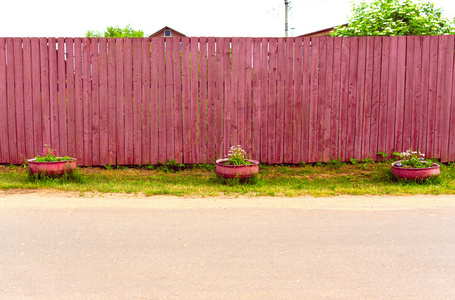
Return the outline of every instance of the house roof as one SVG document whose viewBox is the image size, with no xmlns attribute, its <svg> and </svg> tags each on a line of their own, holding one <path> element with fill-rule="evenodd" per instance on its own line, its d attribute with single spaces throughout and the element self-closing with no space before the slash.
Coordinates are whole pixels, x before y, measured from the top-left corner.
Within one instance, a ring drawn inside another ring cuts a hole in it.
<svg viewBox="0 0 455 300">
<path fill-rule="evenodd" d="M 165 30 L 172 30 L 172 31 L 182 35 L 185 36 L 187 35 L 185 34 L 184 34 L 168 26 L 164 26 L 164 27 L 155 32 L 150 35 L 149 36 L 149 37 L 153 37 L 157 35 L 161 32 Z"/>
<path fill-rule="evenodd" d="M 335 28 L 339 26 L 346 26 L 349 24 L 347 23 L 339 25 L 338 25 L 331 27 L 327 28 L 312 32 L 305 34 L 297 36 L 300 37 L 304 37 L 316 35 L 323 33 L 327 31 L 329 31 L 329 32 Z"/>
</svg>

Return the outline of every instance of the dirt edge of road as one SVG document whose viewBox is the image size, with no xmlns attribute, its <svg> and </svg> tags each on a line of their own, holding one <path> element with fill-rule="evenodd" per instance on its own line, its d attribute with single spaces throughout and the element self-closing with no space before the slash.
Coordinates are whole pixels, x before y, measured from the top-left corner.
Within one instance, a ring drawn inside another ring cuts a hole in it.
<svg viewBox="0 0 455 300">
<path fill-rule="evenodd" d="M 405 209 L 428 208 L 455 207 L 455 195 L 442 195 L 382 196 L 357 196 L 313 197 L 309 196 L 299 197 L 258 197 L 240 196 L 228 197 L 224 196 L 212 197 L 147 196 L 138 194 L 111 194 L 66 192 L 51 190 L 9 190 L 0 192 L 0 209 L 8 209 L 34 207 L 39 208 L 64 208 L 68 209 L 87 208 L 134 208 L 169 209 L 216 208 L 253 207 L 262 208 L 285 208 L 308 209 L 355 210 L 400 210 Z"/>
</svg>

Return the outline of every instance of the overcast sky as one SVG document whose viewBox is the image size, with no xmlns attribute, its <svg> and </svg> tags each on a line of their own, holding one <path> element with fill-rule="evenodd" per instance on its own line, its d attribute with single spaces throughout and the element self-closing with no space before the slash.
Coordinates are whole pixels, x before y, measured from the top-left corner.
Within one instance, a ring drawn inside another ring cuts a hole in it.
<svg viewBox="0 0 455 300">
<path fill-rule="evenodd" d="M 166 25 L 189 36 L 222 36 L 277 37 L 284 36 L 284 0 L 231 0 L 227 1 L 191 0 L 140 0 L 116 1 L 80 0 L 76 1 L 48 0 L 35 1 L 26 0 L 8 1 L 4 0 L 1 5 L 0 30 L 0 37 L 83 37 L 86 31 L 92 29 L 104 32 L 107 26 L 118 26 L 123 27 L 129 24 L 135 29 L 142 29 L 146 35 L 152 34 Z M 292 36 L 291 28 L 295 28 L 292 34 L 299 35 L 345 23 L 352 7 L 349 0 L 291 0 L 292 9 L 289 18 L 289 35 Z M 451 20 L 455 17 L 455 0 L 432 0 L 436 7 L 444 8 L 444 15 Z M 355 4 L 361 0 L 354 0 Z"/>
</svg>

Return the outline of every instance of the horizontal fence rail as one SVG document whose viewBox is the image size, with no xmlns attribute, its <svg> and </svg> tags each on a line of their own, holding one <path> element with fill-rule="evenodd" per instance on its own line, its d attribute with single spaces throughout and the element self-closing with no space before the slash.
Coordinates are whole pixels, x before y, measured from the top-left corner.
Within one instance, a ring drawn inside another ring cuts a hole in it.
<svg viewBox="0 0 455 300">
<path fill-rule="evenodd" d="M 438 36 L 376 37 L 337 38 L 333 37 L 299 38 L 219 38 L 211 37 L 169 38 L 0 38 L 0 163 L 18 164 L 41 153 L 44 144 L 49 144 L 63 155 L 77 157 L 79 165 L 131 165 L 164 163 L 172 159 L 180 163 L 213 163 L 216 158 L 224 157 L 231 145 L 241 145 L 251 157 L 263 163 L 275 164 L 357 159 L 381 159 L 377 152 L 390 153 L 410 149 L 417 149 L 444 162 L 455 161 L 455 112 L 454 35 Z"/>
</svg>

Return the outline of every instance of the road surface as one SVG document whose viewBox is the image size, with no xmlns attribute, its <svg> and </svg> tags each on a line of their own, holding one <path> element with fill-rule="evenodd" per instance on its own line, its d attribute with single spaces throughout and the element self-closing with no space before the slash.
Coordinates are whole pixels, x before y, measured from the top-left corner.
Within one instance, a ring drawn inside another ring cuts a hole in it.
<svg viewBox="0 0 455 300">
<path fill-rule="evenodd" d="M 30 192 L 0 191 L 0 299 L 455 299 L 455 196 L 376 197 L 378 196 L 318 198 L 309 197 L 287 198 L 244 197 L 230 198 L 203 198 L 147 197 L 127 195 L 85 195 L 48 191 Z"/>
</svg>

